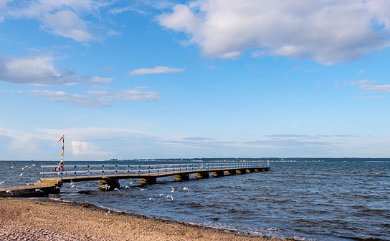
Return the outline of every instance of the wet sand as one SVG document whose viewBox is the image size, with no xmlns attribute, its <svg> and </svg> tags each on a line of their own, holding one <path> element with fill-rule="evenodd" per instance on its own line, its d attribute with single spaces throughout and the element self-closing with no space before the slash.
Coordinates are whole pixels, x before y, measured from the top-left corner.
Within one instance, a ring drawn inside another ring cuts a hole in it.
<svg viewBox="0 0 390 241">
<path fill-rule="evenodd" d="M 85 204 L 67 203 L 27 199 L 0 198 L 0 240 L 62 240 L 66 241 L 71 240 L 114 240 L 159 241 L 185 241 L 190 240 L 203 241 L 262 241 L 271 240 L 275 241 L 278 239 L 269 239 L 265 237 L 251 237 L 238 235 L 225 230 L 212 229 L 161 220 L 134 215 L 112 212 Z"/>
</svg>

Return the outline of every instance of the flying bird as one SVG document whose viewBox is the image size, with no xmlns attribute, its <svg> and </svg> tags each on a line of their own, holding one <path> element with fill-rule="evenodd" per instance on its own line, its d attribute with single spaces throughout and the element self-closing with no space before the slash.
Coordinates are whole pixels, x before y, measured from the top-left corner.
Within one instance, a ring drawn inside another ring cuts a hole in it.
<svg viewBox="0 0 390 241">
<path fill-rule="evenodd" d="M 167 195 L 166 197 L 171 199 L 173 202 L 174 199 L 172 195 Z"/>
</svg>

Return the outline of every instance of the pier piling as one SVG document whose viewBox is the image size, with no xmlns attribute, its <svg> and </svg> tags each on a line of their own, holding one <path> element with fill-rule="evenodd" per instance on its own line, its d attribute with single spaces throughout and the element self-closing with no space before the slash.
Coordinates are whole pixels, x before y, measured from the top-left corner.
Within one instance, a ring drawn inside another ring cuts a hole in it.
<svg viewBox="0 0 390 241">
<path fill-rule="evenodd" d="M 98 186 L 100 190 L 107 191 L 111 191 L 117 188 L 120 189 L 120 186 L 119 179 L 111 178 L 106 178 L 108 179 L 103 179 L 99 182 L 99 186 Z"/>
<path fill-rule="evenodd" d="M 189 179 L 189 174 L 187 173 L 183 173 L 185 174 L 178 174 L 174 175 L 174 180 L 175 182 L 188 181 Z"/>
<path fill-rule="evenodd" d="M 202 179 L 209 178 L 209 172 L 207 171 L 202 171 L 204 172 L 199 172 L 195 173 L 196 180 L 197 179 Z"/>
</svg>

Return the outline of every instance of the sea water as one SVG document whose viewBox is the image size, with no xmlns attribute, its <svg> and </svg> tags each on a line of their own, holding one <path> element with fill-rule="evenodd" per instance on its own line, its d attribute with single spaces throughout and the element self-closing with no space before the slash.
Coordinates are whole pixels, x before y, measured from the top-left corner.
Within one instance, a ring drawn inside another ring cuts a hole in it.
<svg viewBox="0 0 390 241">
<path fill-rule="evenodd" d="M 157 179 L 157 184 L 140 187 L 137 179 L 120 179 L 121 189 L 118 191 L 104 192 L 99 190 L 97 181 L 75 183 L 76 188 L 67 183 L 62 187 L 60 197 L 65 200 L 93 204 L 115 210 L 169 220 L 225 229 L 248 235 L 282 238 L 294 238 L 298 240 L 364 240 L 370 238 L 377 238 L 377 240 L 390 240 L 390 159 L 317 159 L 269 159 L 271 171 L 196 180 L 194 176 L 190 174 L 190 181 L 173 182 L 173 177 L 169 177 Z M 58 164 L 56 162 L 17 162 L 3 161 L 0 165 L 0 187 L 31 184 L 39 179 L 40 165 Z M 102 164 L 102 162 L 67 162 L 66 165 L 89 164 Z M 121 164 L 135 164 L 132 162 L 121 162 Z"/>
</svg>

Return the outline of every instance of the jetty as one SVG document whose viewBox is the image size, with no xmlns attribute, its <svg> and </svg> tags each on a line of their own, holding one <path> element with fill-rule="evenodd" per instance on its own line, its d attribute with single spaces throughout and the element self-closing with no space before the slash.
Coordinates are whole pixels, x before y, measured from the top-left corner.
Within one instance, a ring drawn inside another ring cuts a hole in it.
<svg viewBox="0 0 390 241">
<path fill-rule="evenodd" d="M 158 178 L 173 176 L 173 181 L 178 182 L 190 180 L 190 175 L 194 175 L 195 179 L 203 179 L 211 177 L 217 178 L 225 176 L 245 174 L 255 172 L 265 172 L 270 170 L 270 167 L 261 161 L 255 161 L 247 162 L 243 161 L 241 162 L 223 162 L 171 164 L 143 165 L 104 164 L 100 165 L 65 165 L 58 171 L 58 166 L 52 165 L 42 165 L 40 174 L 41 176 L 40 180 L 29 186 L 20 186 L 16 187 L 0 188 L 0 197 L 24 197 L 43 196 L 60 193 L 60 189 L 64 183 L 92 181 L 99 181 L 98 186 L 100 190 L 107 191 L 120 189 L 120 179 L 139 179 L 140 185 L 149 185 L 157 183 Z"/>
</svg>

